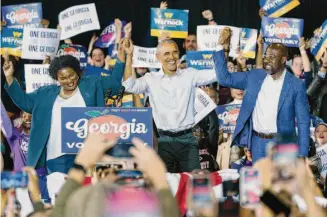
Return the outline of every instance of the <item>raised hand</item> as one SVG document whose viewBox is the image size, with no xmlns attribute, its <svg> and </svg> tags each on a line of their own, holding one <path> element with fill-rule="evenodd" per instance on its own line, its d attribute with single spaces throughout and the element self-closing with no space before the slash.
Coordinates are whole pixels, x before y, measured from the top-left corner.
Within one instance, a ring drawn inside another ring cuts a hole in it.
<svg viewBox="0 0 327 217">
<path fill-rule="evenodd" d="M 116 28 L 116 31 L 118 29 L 122 29 L 122 23 L 120 19 L 116 18 L 114 21 L 114 24 Z"/>
<path fill-rule="evenodd" d="M 48 28 L 49 26 L 49 20 L 45 19 L 43 19 L 41 20 L 41 24 L 42 24 L 44 28 Z"/>
<path fill-rule="evenodd" d="M 257 45 L 259 46 L 263 46 L 264 42 L 264 40 L 261 34 L 262 33 L 260 33 L 257 39 Z"/>
<path fill-rule="evenodd" d="M 222 31 L 219 38 L 219 41 L 218 41 L 220 45 L 224 45 L 224 49 L 228 49 L 229 47 L 231 37 L 232 33 L 232 31 L 229 27 L 225 27 Z"/>
<path fill-rule="evenodd" d="M 170 33 L 166 31 L 162 31 L 160 34 L 160 36 L 158 38 L 159 42 L 160 41 L 167 39 L 170 39 L 171 38 L 171 34 Z"/>
<path fill-rule="evenodd" d="M 301 37 L 300 40 L 299 48 L 300 50 L 304 50 L 305 52 L 305 46 L 306 46 L 304 37 Z"/>
<path fill-rule="evenodd" d="M 265 12 L 263 8 L 260 8 L 259 13 L 260 18 L 261 18 L 267 14 L 266 11 Z"/>
<path fill-rule="evenodd" d="M 37 174 L 34 168 L 30 167 L 25 167 L 24 166 L 23 171 L 27 172 L 28 176 L 28 190 L 31 196 L 31 198 L 34 203 L 39 201 L 41 200 L 39 186 L 39 182 Z"/>
<path fill-rule="evenodd" d="M 202 12 L 203 18 L 207 19 L 208 21 L 213 20 L 213 15 L 211 11 L 212 10 L 206 10 Z"/>
<path fill-rule="evenodd" d="M 98 38 L 94 33 L 90 41 L 91 44 L 92 42 L 92 45 L 95 43 Z"/>
<path fill-rule="evenodd" d="M 132 55 L 133 53 L 133 42 L 129 39 L 125 39 L 123 43 L 124 48 L 124 52 L 128 55 Z"/>
<path fill-rule="evenodd" d="M 10 61 L 5 61 L 3 67 L 4 75 L 7 77 L 5 78 L 10 78 L 12 77 L 13 79 L 14 75 L 14 70 L 13 63 Z"/>
<path fill-rule="evenodd" d="M 160 5 L 160 9 L 167 9 L 168 8 L 168 4 L 165 0 L 164 2 L 161 2 Z"/>
<path fill-rule="evenodd" d="M 131 38 L 132 24 L 130 21 L 127 25 L 126 24 L 124 28 L 125 38 Z"/>
</svg>

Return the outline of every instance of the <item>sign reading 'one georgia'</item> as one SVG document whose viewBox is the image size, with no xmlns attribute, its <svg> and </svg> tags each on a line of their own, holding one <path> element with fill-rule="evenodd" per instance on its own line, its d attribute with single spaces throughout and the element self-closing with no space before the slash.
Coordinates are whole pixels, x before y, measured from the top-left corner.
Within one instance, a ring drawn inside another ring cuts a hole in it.
<svg viewBox="0 0 327 217">
<path fill-rule="evenodd" d="M 84 147 L 84 141 L 89 133 L 104 134 L 106 140 L 114 140 L 118 138 L 117 144 L 114 147 L 108 154 L 115 157 L 130 157 L 128 150 L 132 145 L 131 140 L 133 137 L 137 137 L 143 140 L 148 145 L 152 147 L 153 135 L 152 116 L 152 112 L 151 108 L 121 108 L 81 107 L 77 108 L 71 107 L 62 108 L 62 153 L 77 153 L 80 149 Z"/>
<path fill-rule="evenodd" d="M 165 9 L 153 8 L 151 8 L 151 36 L 160 36 L 161 32 L 169 32 L 171 38 L 186 38 L 188 34 L 188 17 L 189 11 L 187 10 Z"/>
<path fill-rule="evenodd" d="M 188 51 L 186 54 L 186 56 L 187 66 L 190 67 L 200 70 L 207 69 L 212 69 L 214 65 L 213 58 L 213 52 L 211 51 Z"/>
<path fill-rule="evenodd" d="M 279 17 L 283 15 L 299 5 L 301 5 L 300 4 L 299 0 L 260 0 L 260 5 L 263 10 L 266 11 L 267 14 L 266 15 L 270 17 Z"/>
<path fill-rule="evenodd" d="M 32 3 L 30 4 L 25 4 L 15 5 L 3 6 L 2 9 L 2 20 L 6 21 L 6 26 L 10 28 L 19 28 L 23 29 L 25 27 L 32 27 L 36 28 L 38 27 L 42 27 L 41 21 L 43 16 L 42 13 L 42 4 L 40 3 Z"/>
<path fill-rule="evenodd" d="M 233 104 L 229 105 L 225 105 L 217 106 L 216 111 L 216 112 L 218 116 L 219 126 L 223 128 L 224 133 L 234 133 L 238 116 L 240 111 L 241 105 L 239 104 Z"/>
<path fill-rule="evenodd" d="M 85 47 L 81 45 L 66 44 L 62 44 L 58 50 L 57 55 L 57 56 L 70 55 L 71 55 L 78 59 L 80 63 L 80 67 L 83 69 L 86 68 L 87 64 L 87 60 L 88 56 L 87 51 Z"/>
<path fill-rule="evenodd" d="M 266 44 L 276 43 L 280 43 L 286 45 L 284 46 L 293 47 L 299 47 L 300 39 L 302 37 L 303 29 L 303 20 L 301 19 L 287 18 L 273 18 L 263 17 L 262 20 L 261 31 L 262 29 L 264 39 Z"/>
<path fill-rule="evenodd" d="M 315 57 L 318 62 L 321 58 L 326 49 L 327 45 L 327 19 L 318 30 L 316 34 L 311 40 L 311 52 Z"/>
<path fill-rule="evenodd" d="M 7 53 L 10 55 L 16 56 L 20 57 L 21 55 L 22 46 L 23 34 L 23 29 L 9 28 L 3 28 L 1 31 L 1 55 Z"/>
</svg>

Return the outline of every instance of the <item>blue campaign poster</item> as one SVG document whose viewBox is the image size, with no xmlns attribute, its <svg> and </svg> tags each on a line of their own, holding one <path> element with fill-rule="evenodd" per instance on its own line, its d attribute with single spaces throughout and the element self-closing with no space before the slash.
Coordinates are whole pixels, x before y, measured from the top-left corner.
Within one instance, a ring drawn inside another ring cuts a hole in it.
<svg viewBox="0 0 327 217">
<path fill-rule="evenodd" d="M 10 55 L 16 56 L 20 57 L 21 55 L 22 46 L 23 34 L 23 29 L 9 28 L 3 28 L 1 31 L 1 55 L 5 53 L 6 52 Z"/>
<path fill-rule="evenodd" d="M 6 23 L 7 28 L 8 27 L 19 28 L 23 29 L 25 27 L 42 27 L 41 21 L 43 17 L 42 12 L 42 3 L 32 3 L 30 4 L 10 5 L 2 7 L 2 21 L 3 19 Z"/>
<path fill-rule="evenodd" d="M 280 17 L 296 7 L 300 5 L 300 4 L 299 0 L 260 0 L 260 7 L 265 11 L 266 11 L 268 17 Z"/>
<path fill-rule="evenodd" d="M 238 116 L 240 111 L 241 105 L 239 104 L 231 104 L 229 105 L 223 105 L 217 106 L 216 111 L 218 117 L 219 127 L 222 127 L 224 133 L 234 133 L 234 132 L 236 125 Z"/>
<path fill-rule="evenodd" d="M 130 157 L 128 150 L 132 145 L 131 140 L 134 137 L 138 137 L 151 147 L 153 147 L 152 108 L 117 108 L 83 107 L 76 108 L 74 107 L 62 108 L 62 121 L 61 125 L 62 129 L 62 152 L 69 154 L 76 154 L 80 149 L 84 147 L 84 141 L 89 133 L 93 133 L 97 134 L 101 133 L 105 135 L 105 139 L 112 140 L 118 138 L 118 142 L 108 154 L 115 157 Z"/>
<path fill-rule="evenodd" d="M 213 58 L 213 52 L 211 51 L 188 51 L 186 54 L 187 67 L 191 67 L 196 69 L 199 70 L 208 69 L 212 69 L 214 65 Z"/>
<path fill-rule="evenodd" d="M 321 58 L 326 49 L 327 45 L 327 20 L 325 20 L 325 21 L 319 29 L 317 33 L 311 40 L 311 52 L 315 57 L 318 62 Z"/>
<path fill-rule="evenodd" d="M 74 56 L 76 58 L 80 61 L 80 66 L 83 70 L 84 69 L 87 67 L 87 60 L 88 56 L 87 51 L 85 47 L 81 45 L 69 44 L 62 44 L 58 50 L 57 52 L 57 56 L 70 55 Z"/>
<path fill-rule="evenodd" d="M 155 8 L 151 8 L 151 36 L 160 36 L 161 32 L 169 32 L 171 38 L 186 38 L 188 34 L 188 17 L 189 11 L 187 10 L 165 9 Z"/>
<path fill-rule="evenodd" d="M 112 71 L 104 69 L 105 68 L 92 66 L 88 64 L 87 65 L 87 66 L 84 71 L 84 75 L 87 76 L 108 76 L 112 75 Z"/>
<path fill-rule="evenodd" d="M 273 18 L 263 17 L 262 20 L 261 31 L 262 31 L 265 43 L 269 44 L 276 43 L 280 43 L 286 45 L 284 46 L 293 47 L 299 47 L 300 39 L 302 37 L 303 29 L 303 20 L 301 19 L 287 18 Z"/>
<path fill-rule="evenodd" d="M 241 36 L 240 41 L 240 49 L 242 53 L 243 56 L 247 58 L 251 58 L 254 59 L 256 54 L 257 35 L 257 31 L 258 32 L 256 29 L 242 28 Z"/>
</svg>

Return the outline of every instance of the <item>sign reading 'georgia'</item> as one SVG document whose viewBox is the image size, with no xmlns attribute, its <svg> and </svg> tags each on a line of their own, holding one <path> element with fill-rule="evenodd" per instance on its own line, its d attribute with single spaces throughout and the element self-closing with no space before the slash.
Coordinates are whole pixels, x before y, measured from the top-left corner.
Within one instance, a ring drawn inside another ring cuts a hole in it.
<svg viewBox="0 0 327 217">
<path fill-rule="evenodd" d="M 81 45 L 66 44 L 62 44 L 58 50 L 57 55 L 57 56 L 70 55 L 74 56 L 76 58 L 80 61 L 80 66 L 82 69 L 86 68 L 87 64 L 87 60 L 88 56 L 87 51 L 85 47 Z"/>
<path fill-rule="evenodd" d="M 327 19 L 318 30 L 315 35 L 311 40 L 311 52 L 315 57 L 318 62 L 321 58 L 326 49 L 327 45 Z"/>
<path fill-rule="evenodd" d="M 23 34 L 23 29 L 7 28 L 3 28 L 1 31 L 1 55 L 7 53 L 10 55 L 16 56 L 20 57 L 21 55 L 22 46 Z"/>
<path fill-rule="evenodd" d="M 212 51 L 188 51 L 186 54 L 186 56 L 187 66 L 190 67 L 200 70 L 207 69 L 212 69 L 214 65 L 213 59 L 213 55 Z"/>
<path fill-rule="evenodd" d="M 262 20 L 261 31 L 262 29 L 264 39 L 266 44 L 279 43 L 286 45 L 284 46 L 293 47 L 299 47 L 300 39 L 302 37 L 303 29 L 303 20 L 301 19 L 287 18 L 273 18 L 263 17 Z"/>
<path fill-rule="evenodd" d="M 260 0 L 260 5 L 263 10 L 266 11 L 268 17 L 280 17 L 291 10 L 299 5 L 301 5 L 300 4 L 299 0 Z"/>
<path fill-rule="evenodd" d="M 73 107 L 62 108 L 62 153 L 77 153 L 80 149 L 84 147 L 84 141 L 89 133 L 104 134 L 106 140 L 114 140 L 118 138 L 117 144 L 112 148 L 108 154 L 115 157 L 130 157 L 128 150 L 132 145 L 131 140 L 133 137 L 137 137 L 143 140 L 148 145 L 152 147 L 153 132 L 152 119 L 152 112 L 151 108 L 119 108 L 81 107 L 77 108 Z"/>
<path fill-rule="evenodd" d="M 42 13 L 42 4 L 40 3 L 32 3 L 30 4 L 25 4 L 15 5 L 3 6 L 2 9 L 2 20 L 6 21 L 6 26 L 10 28 L 19 28 L 23 29 L 25 27 L 32 27 L 36 28 L 38 27 L 42 27 L 41 21 L 43 16 Z"/>
<path fill-rule="evenodd" d="M 188 34 L 188 17 L 189 11 L 187 10 L 165 9 L 155 8 L 151 8 L 151 36 L 160 36 L 161 32 L 169 32 L 171 38 L 186 38 Z"/>
<path fill-rule="evenodd" d="M 232 104 L 230 105 L 225 105 L 217 106 L 216 111 L 218 117 L 219 125 L 223 129 L 224 133 L 234 133 L 238 116 L 240 111 L 241 105 L 239 104 Z"/>
</svg>

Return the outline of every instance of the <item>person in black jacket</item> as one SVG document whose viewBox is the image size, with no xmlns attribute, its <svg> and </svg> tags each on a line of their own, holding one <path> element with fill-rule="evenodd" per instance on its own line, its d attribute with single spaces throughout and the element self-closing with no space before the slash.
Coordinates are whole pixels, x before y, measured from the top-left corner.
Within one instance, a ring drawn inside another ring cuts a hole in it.
<svg viewBox="0 0 327 217">
<path fill-rule="evenodd" d="M 327 69 L 327 48 L 321 60 L 322 62 L 320 69 L 317 76 L 314 79 L 309 86 L 307 90 L 307 94 L 309 97 L 311 106 L 311 110 L 314 115 L 319 117 L 323 119 L 325 123 L 326 121 L 327 123 L 327 79 L 326 75 Z"/>
</svg>

